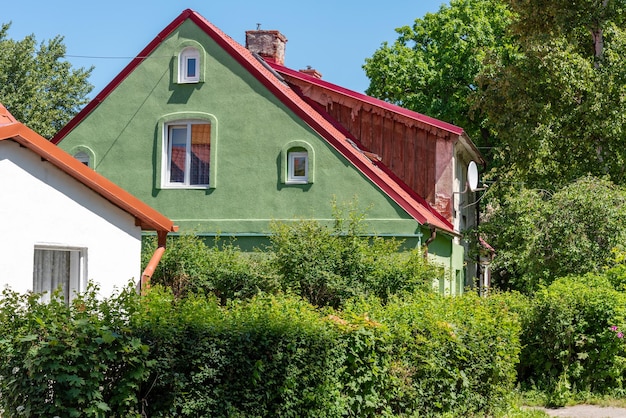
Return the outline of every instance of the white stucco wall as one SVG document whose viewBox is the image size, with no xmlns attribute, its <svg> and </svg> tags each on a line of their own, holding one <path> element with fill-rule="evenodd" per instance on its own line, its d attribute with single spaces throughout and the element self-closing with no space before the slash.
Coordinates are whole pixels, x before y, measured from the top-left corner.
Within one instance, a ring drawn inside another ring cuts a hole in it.
<svg viewBox="0 0 626 418">
<path fill-rule="evenodd" d="M 0 141 L 0 281 L 0 287 L 7 285 L 14 290 L 22 292 L 33 289 L 33 265 L 34 249 L 36 245 L 50 245 L 75 248 L 86 248 L 87 278 L 100 284 L 102 297 L 110 295 L 114 287 L 124 287 L 131 278 L 136 282 L 140 279 L 141 228 L 134 225 L 134 217 L 119 208 L 27 149 L 10 140 Z"/>
</svg>

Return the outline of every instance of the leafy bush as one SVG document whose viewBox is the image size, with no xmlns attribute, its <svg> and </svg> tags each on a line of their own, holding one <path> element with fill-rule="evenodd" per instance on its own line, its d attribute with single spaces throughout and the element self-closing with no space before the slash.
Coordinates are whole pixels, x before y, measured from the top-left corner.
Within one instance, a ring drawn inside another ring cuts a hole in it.
<svg viewBox="0 0 626 418">
<path fill-rule="evenodd" d="M 346 214 L 335 205 L 335 223 L 332 229 L 314 220 L 302 220 L 291 223 L 281 222 L 272 224 L 271 245 L 262 252 L 245 252 L 231 244 L 207 246 L 201 238 L 192 234 L 185 234 L 167 239 L 167 248 L 151 280 L 152 284 L 160 284 L 171 288 L 178 298 L 189 293 L 216 295 L 223 306 L 228 300 L 245 299 L 260 293 L 276 294 L 281 292 L 299 295 L 314 305 L 338 308 L 351 298 L 367 295 L 374 295 L 385 300 L 391 295 L 407 292 L 430 289 L 433 279 L 444 275 L 444 268 L 425 259 L 420 249 L 403 252 L 399 251 L 401 241 L 363 235 L 363 214 L 353 209 Z M 145 266 L 156 247 L 155 238 L 149 238 L 144 241 L 143 262 Z"/>
<path fill-rule="evenodd" d="M 5 290 L 0 301 L 0 353 L 0 410 L 3 416 L 60 416 L 67 417 L 90 416 L 139 416 L 140 408 L 137 394 L 142 383 L 147 377 L 148 363 L 148 348 L 134 335 L 129 326 L 129 319 L 138 310 L 138 298 L 131 286 L 107 300 L 98 300 L 96 296 L 97 288 L 90 286 L 85 295 L 76 296 L 68 306 L 57 293 L 49 303 L 40 303 L 38 294 L 19 295 L 9 290 Z"/>
<path fill-rule="evenodd" d="M 533 299 L 531 311 L 521 336 L 523 346 L 519 378 L 528 387 L 533 386 L 549 393 L 551 404 L 558 405 L 563 404 L 573 392 L 586 391 L 596 393 L 606 393 L 623 387 L 623 377 L 626 369 L 624 341 L 610 330 L 614 326 L 624 330 L 626 307 L 626 294 L 615 289 L 607 278 L 602 276 L 587 275 L 580 277 L 570 277 L 558 279 L 550 286 L 537 292 Z"/>
<path fill-rule="evenodd" d="M 515 369 L 520 349 L 519 337 L 520 327 L 517 318 L 502 301 L 482 299 L 471 293 L 455 298 L 447 298 L 431 293 L 418 293 L 402 298 L 394 297 L 386 304 L 370 300 L 356 302 L 346 308 L 346 313 L 368 312 L 371 320 L 383 324 L 383 329 L 387 328 L 387 351 L 379 349 L 388 359 L 384 361 L 379 360 L 377 370 L 387 375 L 386 380 L 377 385 L 386 409 L 394 414 L 418 414 L 422 416 L 437 416 L 443 414 L 466 416 L 488 414 L 505 408 L 516 379 Z M 386 370 L 379 365 L 386 365 Z"/>
<path fill-rule="evenodd" d="M 420 250 L 402 253 L 398 252 L 401 242 L 393 239 L 386 239 L 361 235 L 361 218 L 352 214 L 349 222 L 337 218 L 333 229 L 312 220 L 303 220 L 292 224 L 282 223 L 274 223 L 270 249 L 272 256 L 272 262 L 281 283 L 282 290 L 300 295 L 314 305 L 321 306 L 341 307 L 350 298 L 371 294 L 386 299 L 392 294 L 429 289 L 433 279 L 444 275 L 443 268 L 425 260 Z"/>
<path fill-rule="evenodd" d="M 614 265 L 614 248 L 626 242 L 626 188 L 611 183 L 607 178 L 598 178 L 586 176 L 554 192 L 527 189 L 499 190 L 502 195 L 488 210 L 486 222 L 481 223 L 481 231 L 489 243 L 499 250 L 493 264 L 493 281 L 499 288 L 516 290 L 531 294 L 542 286 L 549 285 L 555 278 L 590 273 L 601 273 L 606 268 Z"/>
<path fill-rule="evenodd" d="M 251 297 L 259 292 L 273 292 L 277 286 L 276 279 L 268 268 L 266 254 L 242 252 L 235 245 L 227 243 L 221 246 L 207 246 L 201 238 L 192 234 L 181 234 L 180 236 L 168 238 L 166 250 L 151 280 L 152 284 L 159 284 L 170 287 L 176 296 L 182 296 L 190 292 L 202 294 L 215 294 L 223 305 L 228 300 Z M 145 266 L 156 247 L 156 241 L 152 236 L 144 241 L 143 262 Z"/>
<path fill-rule="evenodd" d="M 216 417 L 239 416 L 283 416 L 314 417 L 341 416 L 344 409 L 339 392 L 337 370 L 341 369 L 344 347 L 338 340 L 334 325 L 326 320 L 307 303 L 292 297 L 257 296 L 246 302 L 237 302 L 221 308 L 215 299 L 193 296 L 177 300 L 170 292 L 155 288 L 144 298 L 145 310 L 135 323 L 145 340 L 150 342 L 154 362 L 147 389 L 142 395 L 150 416 L 211 416 Z"/>
<path fill-rule="evenodd" d="M 382 300 L 373 296 L 347 303 L 346 310 L 318 309 L 297 296 L 261 294 L 222 305 L 214 295 L 175 296 L 171 289 L 156 285 L 140 298 L 129 288 L 109 300 L 97 300 L 94 290 L 75 299 L 69 307 L 55 297 L 50 304 L 41 304 L 35 295 L 20 296 L 6 291 L 0 306 L 0 343 L 3 353 L 0 364 L 0 402 L 4 415 L 47 416 L 164 416 L 265 417 L 419 416 L 488 414 L 500 407 L 510 392 L 519 345 L 515 337 L 518 330 L 514 317 L 499 303 L 469 295 L 449 299 L 430 293 L 416 293 Z"/>
</svg>

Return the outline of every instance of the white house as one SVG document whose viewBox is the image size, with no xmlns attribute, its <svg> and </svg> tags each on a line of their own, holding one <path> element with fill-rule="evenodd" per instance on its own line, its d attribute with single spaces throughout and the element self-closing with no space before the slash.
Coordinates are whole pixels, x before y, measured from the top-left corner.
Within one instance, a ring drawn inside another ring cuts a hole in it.
<svg viewBox="0 0 626 418">
<path fill-rule="evenodd" d="M 133 278 L 138 284 L 148 279 L 164 250 L 167 233 L 177 229 L 169 219 L 117 186 L 19 122 L 0 103 L 0 218 L 2 225 L 0 236 L 0 287 L 8 286 L 15 291 L 51 292 L 60 286 L 68 301 L 76 291 L 83 291 L 89 279 L 99 284 L 102 297 L 110 295 L 114 289 L 123 287 Z M 159 238 L 159 247 L 146 271 L 141 276 L 141 238 L 143 230 L 156 231 Z"/>
</svg>

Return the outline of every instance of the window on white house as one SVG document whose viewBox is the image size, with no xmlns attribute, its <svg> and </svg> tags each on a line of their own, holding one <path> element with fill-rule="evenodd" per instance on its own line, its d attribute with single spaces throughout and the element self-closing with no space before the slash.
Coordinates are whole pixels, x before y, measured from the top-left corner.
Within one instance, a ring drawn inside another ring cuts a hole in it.
<svg viewBox="0 0 626 418">
<path fill-rule="evenodd" d="M 200 80 L 200 55 L 198 49 L 191 47 L 187 47 L 180 52 L 179 60 L 178 83 L 198 83 Z"/>
<path fill-rule="evenodd" d="M 287 183 L 308 183 L 308 154 L 306 151 L 288 152 L 288 170 Z"/>
<path fill-rule="evenodd" d="M 67 303 L 72 299 L 74 294 L 83 290 L 83 284 L 85 276 L 85 263 L 86 249 L 72 249 L 53 247 L 35 247 L 34 254 L 33 283 L 33 292 L 42 294 L 42 300 L 46 302 L 50 300 L 51 294 L 60 289 L 61 295 Z"/>
<path fill-rule="evenodd" d="M 84 151 L 80 151 L 75 154 L 74 153 L 74 158 L 81 162 L 85 165 L 89 167 L 90 165 L 90 159 L 89 155 L 85 152 Z"/>
<path fill-rule="evenodd" d="M 209 183 L 210 150 L 211 134 L 211 124 L 204 122 L 187 121 L 168 124 L 165 131 L 167 136 L 166 141 L 167 156 L 165 186 L 174 187 L 208 187 Z"/>
</svg>

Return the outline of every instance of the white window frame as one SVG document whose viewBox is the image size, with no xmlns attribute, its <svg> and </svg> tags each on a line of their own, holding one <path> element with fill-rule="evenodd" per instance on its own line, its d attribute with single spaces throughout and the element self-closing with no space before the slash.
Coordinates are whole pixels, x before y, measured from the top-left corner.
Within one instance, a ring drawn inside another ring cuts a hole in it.
<svg viewBox="0 0 626 418">
<path fill-rule="evenodd" d="M 38 258 L 38 254 L 42 257 L 44 251 L 62 253 L 69 253 L 69 272 L 67 277 L 56 277 L 57 281 L 62 280 L 65 282 L 64 292 L 62 292 L 66 303 L 69 303 L 74 297 L 76 293 L 82 292 L 86 289 L 87 267 L 87 248 L 41 245 L 35 245 L 33 256 L 33 292 L 40 293 L 42 302 L 49 302 L 52 294 L 57 288 L 52 288 L 53 272 L 47 269 L 52 266 L 43 266 L 44 268 L 38 268 L 38 266 L 43 260 Z"/>
<path fill-rule="evenodd" d="M 200 80 L 200 54 L 198 49 L 193 47 L 187 47 L 182 50 L 179 55 L 179 61 L 178 82 L 182 84 L 187 83 L 198 83 Z M 195 75 L 188 75 L 189 65 L 192 60 L 195 62 Z"/>
<path fill-rule="evenodd" d="M 309 162 L 308 152 L 304 151 L 289 151 L 288 154 L 288 167 L 287 184 L 308 184 Z M 302 177 L 295 174 L 296 159 L 301 159 L 299 158 L 304 158 L 305 162 L 305 173 Z"/>
<path fill-rule="evenodd" d="M 191 141 L 192 125 L 200 124 L 203 125 L 211 125 L 210 122 L 202 120 L 182 120 L 180 121 L 173 121 L 165 124 L 163 131 L 163 158 L 162 165 L 165 169 L 163 170 L 162 187 L 167 188 L 196 189 L 205 189 L 209 188 L 211 179 L 211 158 L 209 154 L 209 176 L 208 183 L 204 184 L 191 184 Z M 172 182 L 171 177 L 172 147 L 173 143 L 170 139 L 170 130 L 174 127 L 186 127 L 186 138 L 185 149 L 186 148 L 184 182 Z"/>
</svg>

